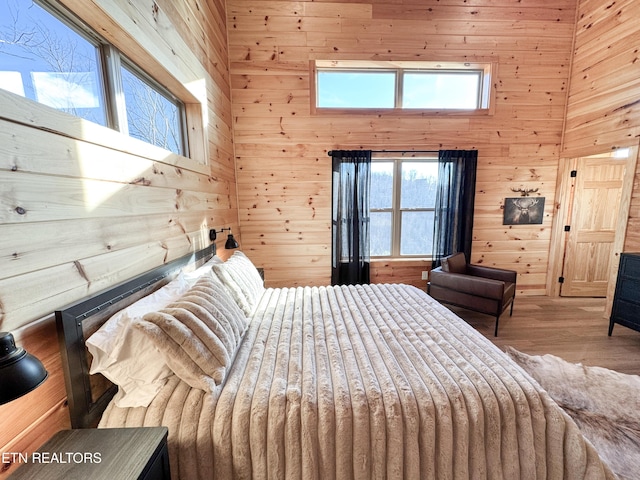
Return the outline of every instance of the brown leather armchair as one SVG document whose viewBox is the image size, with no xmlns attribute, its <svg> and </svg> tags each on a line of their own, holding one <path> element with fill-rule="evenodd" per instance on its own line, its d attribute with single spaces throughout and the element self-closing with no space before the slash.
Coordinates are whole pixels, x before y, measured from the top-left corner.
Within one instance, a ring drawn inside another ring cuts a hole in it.
<svg viewBox="0 0 640 480">
<path fill-rule="evenodd" d="M 517 272 L 510 270 L 468 264 L 465 257 L 464 253 L 456 253 L 442 259 L 442 266 L 434 269 L 430 272 L 430 279 L 427 292 L 434 298 L 440 302 L 462 307 L 471 310 L 495 316 L 496 320 L 494 336 L 497 336 L 499 318 L 509 305 L 511 306 L 510 315 L 513 311 L 513 305 L 515 297 Z"/>
</svg>

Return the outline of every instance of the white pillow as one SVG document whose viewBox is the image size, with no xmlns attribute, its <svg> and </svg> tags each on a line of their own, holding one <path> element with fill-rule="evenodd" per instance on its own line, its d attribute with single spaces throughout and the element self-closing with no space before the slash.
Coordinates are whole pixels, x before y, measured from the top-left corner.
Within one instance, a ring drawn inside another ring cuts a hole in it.
<svg viewBox="0 0 640 480">
<path fill-rule="evenodd" d="M 120 388 L 114 399 L 117 407 L 128 407 L 147 406 L 164 384 L 168 376 L 172 373 L 152 342 L 140 330 L 132 328 L 132 324 L 146 314 L 163 308 L 180 297 L 191 286 L 181 272 L 174 280 L 150 295 L 146 296 L 112 316 L 103 326 L 87 339 L 85 343 L 93 358 L 89 374 L 101 373 Z"/>
<path fill-rule="evenodd" d="M 204 274 L 211 273 L 212 266 L 218 264 L 224 263 L 223 260 L 216 255 L 215 255 L 200 267 L 192 271 L 184 272 L 184 276 L 186 280 L 189 284 L 189 286 L 193 286 Z"/>
<path fill-rule="evenodd" d="M 247 316 L 251 316 L 265 290 L 263 281 L 258 271 L 255 266 L 247 256 L 242 251 L 236 251 L 227 261 L 222 264 L 214 264 L 211 269 L 228 290 L 238 305 Z"/>
</svg>

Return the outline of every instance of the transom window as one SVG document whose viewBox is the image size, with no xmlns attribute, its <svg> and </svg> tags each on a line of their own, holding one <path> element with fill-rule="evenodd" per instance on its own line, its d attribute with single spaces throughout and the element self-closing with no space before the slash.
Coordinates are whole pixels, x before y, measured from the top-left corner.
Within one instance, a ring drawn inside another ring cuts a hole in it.
<svg viewBox="0 0 640 480">
<path fill-rule="evenodd" d="M 476 111 L 489 109 L 491 64 L 415 62 L 324 61 L 315 61 L 315 110 L 330 109 L 372 109 L 453 111 L 453 110 Z"/>
<path fill-rule="evenodd" d="M 35 0 L 6 0 L 0 3 L 0 88 L 28 98 L 45 105 L 105 126 L 113 128 L 131 136 L 181 155 L 188 155 L 186 137 L 184 104 L 175 97 L 69 12 L 56 4 Z"/>
<path fill-rule="evenodd" d="M 370 211 L 371 218 L 370 227 L 370 253 L 372 257 L 421 257 L 430 256 L 432 252 L 435 205 L 438 169 L 438 162 L 435 158 L 387 159 L 373 159 L 371 167 Z"/>
</svg>

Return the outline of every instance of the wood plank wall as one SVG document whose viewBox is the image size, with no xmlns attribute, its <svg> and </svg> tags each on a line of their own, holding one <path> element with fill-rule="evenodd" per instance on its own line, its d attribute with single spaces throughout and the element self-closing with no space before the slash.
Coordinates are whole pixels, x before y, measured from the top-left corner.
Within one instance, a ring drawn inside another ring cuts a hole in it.
<svg viewBox="0 0 640 480">
<path fill-rule="evenodd" d="M 637 145 L 640 138 L 640 70 L 638 64 L 640 57 L 638 49 L 640 34 L 640 3 L 634 0 L 610 2 L 599 0 L 580 0 L 579 5 L 574 54 L 567 109 L 566 129 L 561 157 L 566 158 L 599 154 L 616 148 Z M 624 247 L 624 251 L 640 251 L 640 163 L 638 163 Z"/>
<path fill-rule="evenodd" d="M 245 251 L 264 269 L 268 285 L 325 284 L 330 281 L 330 150 L 367 148 L 396 150 L 479 149 L 479 164 L 472 262 L 517 269 L 519 293 L 544 295 L 555 186 L 563 126 L 575 17 L 576 0 L 562 0 L 551 5 L 543 0 L 527 0 L 515 3 L 507 0 L 477 0 L 471 5 L 460 0 L 446 0 L 425 3 L 417 0 L 383 1 L 285 1 L 227 0 L 231 82 L 240 219 Z M 496 61 L 494 116 L 349 115 L 310 115 L 309 62 L 315 59 Z M 547 198 L 543 225 L 504 227 L 502 206 L 505 198 L 514 196 L 511 188 L 539 188 L 539 195 Z M 384 261 L 380 270 L 374 269 L 374 281 L 395 281 L 394 270 Z M 402 268 L 403 281 L 424 285 L 419 276 L 425 265 L 417 264 L 412 273 Z"/>
<path fill-rule="evenodd" d="M 477 0 L 471 6 L 461 0 L 444 0 L 427 5 L 417 0 L 373 0 L 369 2 L 228 0 L 202 0 L 64 0 L 65 4 L 178 93 L 203 99 L 204 144 L 194 161 L 166 154 L 0 91 L 0 204 L 0 329 L 15 331 L 18 342 L 44 360 L 52 376 L 45 385 L 17 402 L 0 407 L 0 451 L 32 451 L 54 431 L 67 425 L 64 390 L 51 310 L 197 247 L 210 227 L 231 226 L 255 264 L 264 267 L 269 285 L 327 284 L 330 273 L 330 171 L 327 151 L 337 148 L 409 149 L 478 148 L 480 156 L 472 261 L 518 269 L 520 293 L 544 294 L 554 193 L 559 158 L 599 153 L 602 149 L 638 142 L 640 81 L 636 74 L 639 5 L 632 0 L 612 3 L 601 0 L 580 0 L 573 73 L 569 73 L 576 14 L 576 0 L 561 0 L 552 6 L 542 0 Z M 316 59 L 446 60 L 493 61 L 499 65 L 495 79 L 495 115 L 485 117 L 310 115 L 309 61 Z M 536 188 L 547 200 L 543 225 L 503 227 L 502 203 L 512 187 Z M 422 261 L 399 265 L 382 262 L 374 270 L 375 281 L 402 281 L 421 285 Z M 637 173 L 625 249 L 640 251 L 640 169 Z M 105 197 L 87 196 L 103 187 Z M 566 107 L 566 132 L 561 146 Z"/>
<path fill-rule="evenodd" d="M 31 451 L 69 422 L 56 333 L 52 313 L 57 308 L 208 244 L 208 229 L 231 226 L 239 235 L 224 2 L 220 0 L 195 0 L 176 2 L 169 0 L 64 0 L 64 4 L 180 97 L 201 116 L 204 128 L 191 132 L 192 139 L 200 140 L 192 158 L 180 157 L 106 129 L 53 110 L 0 90 L 0 301 L 0 331 L 13 331 L 19 344 L 43 360 L 51 375 L 42 387 L 20 399 L 0 407 L 0 452 Z M 0 467 L 0 478 L 5 478 L 13 469 L 12 464 Z M 219 252 L 223 257 L 228 253 L 220 246 Z"/>
</svg>

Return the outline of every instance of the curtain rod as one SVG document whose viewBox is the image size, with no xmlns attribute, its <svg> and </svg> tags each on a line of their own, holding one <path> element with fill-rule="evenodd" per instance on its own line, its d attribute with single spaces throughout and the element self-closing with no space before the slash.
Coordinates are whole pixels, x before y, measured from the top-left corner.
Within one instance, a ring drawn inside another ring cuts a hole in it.
<svg viewBox="0 0 640 480">
<path fill-rule="evenodd" d="M 372 153 L 400 153 L 404 154 L 415 153 L 429 153 L 431 154 L 435 153 L 439 153 L 439 150 L 413 150 L 409 151 L 405 150 L 371 150 Z M 327 152 L 328 156 L 332 156 L 333 152 L 332 150 Z"/>
</svg>

